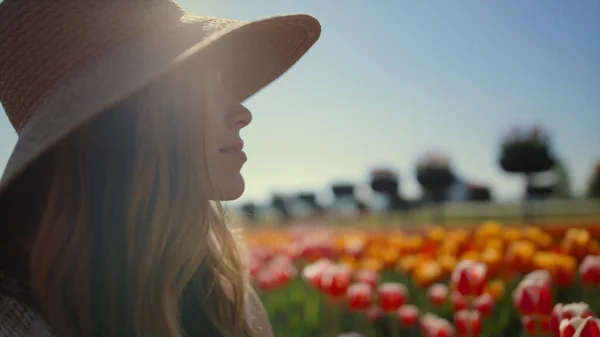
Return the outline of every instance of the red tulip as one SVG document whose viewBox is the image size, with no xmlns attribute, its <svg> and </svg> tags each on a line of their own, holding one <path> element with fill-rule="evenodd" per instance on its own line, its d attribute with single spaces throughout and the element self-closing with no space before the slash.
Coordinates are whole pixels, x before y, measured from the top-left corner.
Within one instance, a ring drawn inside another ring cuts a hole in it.
<svg viewBox="0 0 600 337">
<path fill-rule="evenodd" d="M 349 286 L 346 295 L 348 306 L 350 310 L 356 311 L 365 310 L 369 308 L 372 304 L 373 291 L 370 285 L 365 283 L 356 283 Z"/>
<path fill-rule="evenodd" d="M 544 270 L 535 270 L 525 275 L 525 276 L 522 281 L 534 281 L 537 283 L 543 284 L 544 286 L 551 287 L 552 283 L 552 277 L 550 273 L 548 271 Z"/>
<path fill-rule="evenodd" d="M 583 318 L 577 317 L 573 317 L 575 318 L 562 320 L 559 327 L 560 335 L 557 337 L 600 337 L 600 320 L 596 319 L 592 317 Z"/>
<path fill-rule="evenodd" d="M 344 247 L 344 251 L 345 253 L 358 259 L 363 256 L 362 255 L 364 251 L 365 245 L 365 244 L 364 240 L 356 239 L 354 240 L 350 240 L 346 241 Z"/>
<path fill-rule="evenodd" d="M 545 316 L 541 316 L 540 318 L 539 316 L 539 321 L 540 329 L 541 333 L 546 335 L 550 333 L 551 331 L 551 321 L 549 317 Z"/>
<path fill-rule="evenodd" d="M 549 317 L 545 316 L 536 316 L 538 315 L 531 316 L 525 315 L 521 317 L 522 327 L 527 333 L 527 335 L 534 336 L 541 334 L 544 335 L 548 334 L 551 330 Z"/>
<path fill-rule="evenodd" d="M 416 306 L 412 305 L 404 305 L 399 308 L 398 312 L 399 320 L 402 325 L 403 326 L 408 327 L 416 325 L 418 321 L 419 317 L 419 310 Z"/>
<path fill-rule="evenodd" d="M 452 274 L 452 281 L 454 289 L 464 296 L 478 296 L 483 293 L 487 280 L 487 267 L 485 264 L 468 260 L 462 260 L 455 268 Z"/>
<path fill-rule="evenodd" d="M 478 311 L 481 315 L 486 316 L 490 315 L 494 309 L 495 303 L 495 302 L 493 298 L 490 294 L 484 293 L 475 299 L 473 303 L 473 308 Z"/>
<path fill-rule="evenodd" d="M 513 298 L 515 306 L 522 315 L 550 315 L 553 309 L 552 300 L 551 283 L 545 277 L 541 277 L 539 273 L 531 277 L 525 277 L 513 292 Z"/>
<path fill-rule="evenodd" d="M 321 277 L 321 286 L 322 290 L 330 296 L 334 298 L 341 296 L 346 294 L 347 290 L 351 283 L 352 279 L 352 272 L 347 266 L 343 265 L 336 265 L 325 270 Z"/>
<path fill-rule="evenodd" d="M 394 311 L 398 310 L 401 306 L 405 304 L 407 296 L 407 290 L 404 284 L 400 283 L 394 283 L 390 282 L 381 284 L 378 288 L 379 305 L 383 311 L 388 312 Z"/>
<path fill-rule="evenodd" d="M 274 249 L 268 246 L 262 246 L 252 249 L 251 254 L 253 257 L 259 261 L 265 262 L 270 260 L 275 253 Z"/>
<path fill-rule="evenodd" d="M 582 278 L 583 283 L 586 285 L 600 285 L 600 255 L 587 255 L 579 266 L 579 272 Z"/>
<path fill-rule="evenodd" d="M 267 291 L 272 290 L 276 288 L 277 282 L 276 278 L 274 274 L 271 270 L 267 269 L 265 269 L 260 271 L 257 275 L 256 279 L 257 285 L 258 288 L 263 291 Z"/>
<path fill-rule="evenodd" d="M 337 336 L 340 337 L 363 337 L 365 336 L 361 334 L 356 332 L 351 332 L 347 333 L 343 333 Z"/>
<path fill-rule="evenodd" d="M 383 316 L 384 314 L 382 310 L 377 306 L 373 306 L 366 311 L 366 316 L 369 321 L 374 322 L 380 320 Z"/>
<path fill-rule="evenodd" d="M 354 277 L 355 281 L 370 284 L 374 289 L 379 281 L 379 275 L 377 272 L 370 270 L 360 270 L 355 272 Z"/>
<path fill-rule="evenodd" d="M 296 276 L 297 272 L 290 258 L 286 256 L 282 255 L 277 255 L 270 261 L 267 267 L 274 275 L 276 282 L 278 287 L 286 284 L 292 280 Z"/>
<path fill-rule="evenodd" d="M 296 260 L 297 259 L 301 256 L 302 252 L 302 250 L 299 244 L 297 243 L 289 243 L 291 244 L 284 245 L 282 249 L 282 253 L 287 256 L 292 260 Z"/>
<path fill-rule="evenodd" d="M 273 267 L 271 270 L 272 274 L 273 273 L 277 288 L 283 286 L 287 284 L 293 279 L 296 274 L 296 272 L 295 268 L 291 265 L 289 266 L 285 266 Z"/>
<path fill-rule="evenodd" d="M 255 277 L 257 275 L 261 268 L 262 267 L 260 262 L 257 259 L 253 258 L 252 258 L 249 269 L 249 273 L 251 277 Z"/>
<path fill-rule="evenodd" d="M 468 305 L 467 300 L 464 296 L 459 293 L 455 291 L 451 293 L 451 301 L 453 309 L 455 312 L 460 310 L 467 309 Z"/>
<path fill-rule="evenodd" d="M 481 335 L 481 316 L 479 312 L 474 310 L 462 310 L 454 313 L 454 322 L 456 330 L 458 336 L 471 337 L 475 337 Z"/>
<path fill-rule="evenodd" d="M 429 287 L 428 292 L 428 298 L 430 302 L 431 303 L 436 306 L 441 306 L 445 303 L 448 296 L 448 292 L 449 292 L 448 288 L 445 284 L 437 283 Z"/>
<path fill-rule="evenodd" d="M 313 235 L 305 239 L 301 248 L 301 257 L 308 261 L 317 261 L 321 259 L 330 257 L 332 250 L 331 242 L 330 238 L 325 236 L 319 235 Z"/>
<path fill-rule="evenodd" d="M 525 315 L 521 317 L 521 321 L 523 328 L 523 329 L 529 336 L 533 336 L 537 335 L 537 328 L 536 321 L 530 316 Z"/>
<path fill-rule="evenodd" d="M 422 315 L 420 319 L 420 324 L 422 329 L 425 329 L 425 327 L 430 325 L 434 323 L 434 321 L 440 318 L 436 315 L 432 313 L 426 313 Z"/>
<path fill-rule="evenodd" d="M 423 337 L 452 337 L 454 334 L 454 329 L 450 323 L 446 320 L 432 314 L 425 314 L 421 319 L 421 327 L 423 331 Z"/>
<path fill-rule="evenodd" d="M 551 321 L 551 327 L 553 332 L 555 336 L 560 336 L 560 323 L 565 319 L 571 319 L 577 317 L 582 318 L 586 318 L 594 315 L 587 303 L 579 302 L 581 303 L 575 303 L 565 304 L 559 303 L 555 305 L 552 312 Z"/>
<path fill-rule="evenodd" d="M 327 259 L 323 259 L 317 261 L 310 264 L 305 267 L 302 274 L 304 279 L 310 284 L 318 290 L 323 290 L 321 280 L 324 272 L 328 269 L 334 267 L 334 263 Z"/>
</svg>

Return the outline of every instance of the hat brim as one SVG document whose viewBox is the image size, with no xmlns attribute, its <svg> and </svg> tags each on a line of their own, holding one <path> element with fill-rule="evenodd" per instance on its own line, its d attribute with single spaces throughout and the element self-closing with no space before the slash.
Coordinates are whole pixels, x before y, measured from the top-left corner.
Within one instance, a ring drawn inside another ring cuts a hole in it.
<svg viewBox="0 0 600 337">
<path fill-rule="evenodd" d="M 301 14 L 280 16 L 249 22 L 243 22 L 218 18 L 183 16 L 176 29 L 168 33 L 150 33 L 121 45 L 87 65 L 61 86 L 51 91 L 32 112 L 20 131 L 17 143 L 8 161 L 0 183 L 0 197 L 8 185 L 38 157 L 72 132 L 105 111 L 118 104 L 154 81 L 185 63 L 211 55 L 217 55 L 220 65 L 224 83 L 233 96 L 243 101 L 256 93 L 283 74 L 301 58 L 319 38 L 321 30 L 319 22 L 311 16 Z"/>
</svg>

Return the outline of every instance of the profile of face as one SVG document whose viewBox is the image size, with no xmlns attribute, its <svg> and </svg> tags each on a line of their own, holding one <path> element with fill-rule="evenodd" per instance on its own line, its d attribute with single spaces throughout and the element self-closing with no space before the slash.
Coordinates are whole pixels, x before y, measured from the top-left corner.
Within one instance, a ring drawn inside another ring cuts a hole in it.
<svg viewBox="0 0 600 337">
<path fill-rule="evenodd" d="M 216 189 L 214 198 L 223 201 L 235 200 L 241 196 L 245 188 L 245 183 L 240 171 L 247 159 L 246 155 L 243 151 L 244 143 L 240 136 L 240 130 L 249 125 L 252 119 L 252 114 L 242 103 L 231 95 L 224 86 L 221 77 L 221 72 L 217 69 L 208 70 L 206 81 L 206 104 L 207 109 L 205 119 L 205 143 L 206 159 L 212 182 Z"/>
</svg>

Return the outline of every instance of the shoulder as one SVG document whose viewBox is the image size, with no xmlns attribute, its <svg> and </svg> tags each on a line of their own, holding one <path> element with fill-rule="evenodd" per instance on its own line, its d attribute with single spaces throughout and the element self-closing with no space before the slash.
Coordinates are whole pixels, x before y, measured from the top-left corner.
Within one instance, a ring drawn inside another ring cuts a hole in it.
<svg viewBox="0 0 600 337">
<path fill-rule="evenodd" d="M 274 336 L 270 322 L 266 311 L 260 298 L 254 289 L 250 288 L 247 295 L 246 308 L 246 312 L 248 323 L 250 327 L 253 332 L 254 337 L 272 337 Z"/>
<path fill-rule="evenodd" d="M 44 321 L 43 317 L 36 312 L 33 308 L 17 298 L 19 293 L 25 291 L 14 279 L 4 278 L 0 270 L 0 337 L 52 337 L 50 330 Z"/>
</svg>

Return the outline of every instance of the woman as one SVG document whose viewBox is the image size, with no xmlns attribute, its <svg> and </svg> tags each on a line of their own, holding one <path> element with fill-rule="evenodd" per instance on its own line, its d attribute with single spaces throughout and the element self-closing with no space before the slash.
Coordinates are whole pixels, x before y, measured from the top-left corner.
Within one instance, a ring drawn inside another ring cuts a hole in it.
<svg viewBox="0 0 600 337">
<path fill-rule="evenodd" d="M 43 6 L 33 1 L 5 0 L 0 7 L 0 99 L 19 137 L 0 183 L 0 336 L 175 336 L 268 336 L 272 334 L 263 308 L 246 277 L 244 254 L 228 224 L 218 201 L 238 199 L 245 187 L 240 170 L 246 160 L 239 132 L 251 122 L 251 113 L 240 103 L 284 73 L 313 45 L 321 33 L 317 20 L 307 15 L 282 16 L 248 23 L 187 15 L 179 6 L 168 0 L 77 1 L 56 0 Z"/>
</svg>

